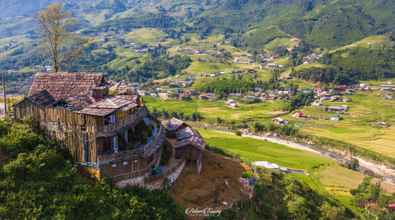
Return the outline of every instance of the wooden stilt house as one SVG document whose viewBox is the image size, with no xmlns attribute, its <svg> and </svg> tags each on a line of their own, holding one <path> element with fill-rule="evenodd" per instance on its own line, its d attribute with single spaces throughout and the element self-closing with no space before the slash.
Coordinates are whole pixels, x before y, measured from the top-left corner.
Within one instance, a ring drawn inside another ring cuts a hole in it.
<svg viewBox="0 0 395 220">
<path fill-rule="evenodd" d="M 44 131 L 48 136 L 62 144 L 71 154 L 77 163 L 88 169 L 98 177 L 111 177 L 116 181 L 143 177 L 149 175 L 154 166 L 158 165 L 161 157 L 161 147 L 165 139 L 165 132 L 159 121 L 151 116 L 138 95 L 129 93 L 112 96 L 108 94 L 109 86 L 102 74 L 82 73 L 37 73 L 35 77 L 28 96 L 14 106 L 14 116 L 16 120 L 31 119 L 36 127 Z"/>
</svg>

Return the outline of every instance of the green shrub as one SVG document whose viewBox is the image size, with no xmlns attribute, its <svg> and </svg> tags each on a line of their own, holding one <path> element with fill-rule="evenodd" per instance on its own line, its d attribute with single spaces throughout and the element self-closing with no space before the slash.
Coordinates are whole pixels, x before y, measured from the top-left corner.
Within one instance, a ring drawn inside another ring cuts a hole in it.
<svg viewBox="0 0 395 220">
<path fill-rule="evenodd" d="M 0 136 L 0 148 L 10 156 L 13 157 L 17 156 L 19 153 L 32 151 L 35 147 L 41 144 L 45 144 L 45 140 L 39 135 L 32 130 L 28 125 L 24 124 L 16 123 L 12 123 L 7 133 L 3 132 L 3 135 Z"/>
</svg>

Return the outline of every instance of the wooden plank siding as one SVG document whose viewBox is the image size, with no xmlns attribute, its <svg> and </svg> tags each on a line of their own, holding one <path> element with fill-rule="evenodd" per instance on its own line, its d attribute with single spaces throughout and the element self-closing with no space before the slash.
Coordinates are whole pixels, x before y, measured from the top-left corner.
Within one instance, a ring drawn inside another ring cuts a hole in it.
<svg viewBox="0 0 395 220">
<path fill-rule="evenodd" d="M 148 110 L 144 107 L 135 108 L 124 111 L 119 110 L 114 113 L 116 117 L 116 125 L 105 125 L 104 121 L 104 117 L 81 114 L 74 112 L 64 108 L 48 107 L 42 107 L 35 105 L 26 99 L 14 106 L 14 114 L 16 120 L 32 119 L 35 126 L 45 132 L 48 137 L 58 141 L 66 147 L 70 152 L 73 158 L 78 162 L 85 162 L 83 156 L 84 143 L 83 140 L 83 135 L 86 134 L 88 138 L 89 146 L 89 162 L 96 162 L 97 156 L 102 154 L 106 148 L 111 147 L 111 140 L 100 138 L 103 137 L 111 137 L 126 129 L 132 129 L 148 115 Z M 110 132 L 103 136 L 97 135 L 104 130 L 110 130 Z"/>
<path fill-rule="evenodd" d="M 162 152 L 161 147 L 165 138 L 165 131 L 158 121 L 154 119 L 159 126 L 159 129 L 153 141 L 137 149 L 129 149 L 129 133 L 133 133 L 138 123 L 142 122 L 145 117 L 149 116 L 149 112 L 145 106 L 141 106 L 129 109 L 119 109 L 113 113 L 116 119 L 114 125 L 105 125 L 105 116 L 97 116 L 79 113 L 65 108 L 52 106 L 44 107 L 33 103 L 26 99 L 14 105 L 14 115 L 16 120 L 32 119 L 33 124 L 47 135 L 50 139 L 58 141 L 61 145 L 67 149 L 75 161 L 84 165 L 89 165 L 85 171 L 96 177 L 110 176 L 117 180 L 142 176 L 149 175 L 152 167 L 159 164 Z M 112 139 L 115 135 L 118 139 L 119 153 L 112 153 Z M 88 140 L 89 161 L 85 161 L 84 154 L 84 142 Z M 108 157 L 110 162 L 106 163 L 102 159 Z M 84 140 L 84 135 L 87 139 Z"/>
<path fill-rule="evenodd" d="M 45 132 L 47 136 L 54 140 L 58 141 L 67 148 L 74 159 L 78 162 L 84 162 L 83 151 L 83 135 L 86 134 L 88 138 L 89 146 L 89 162 L 95 162 L 97 153 L 96 150 L 96 128 L 97 124 L 101 119 L 98 117 L 79 114 L 63 108 L 43 107 L 37 106 L 31 103 L 27 100 L 25 100 L 15 105 L 14 110 L 14 115 L 16 120 L 32 119 L 35 126 Z"/>
</svg>

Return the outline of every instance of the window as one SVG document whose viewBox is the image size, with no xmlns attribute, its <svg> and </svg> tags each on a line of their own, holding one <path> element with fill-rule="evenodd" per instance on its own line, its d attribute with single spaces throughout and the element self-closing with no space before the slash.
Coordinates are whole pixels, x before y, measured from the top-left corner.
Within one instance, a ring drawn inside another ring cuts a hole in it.
<svg viewBox="0 0 395 220">
<path fill-rule="evenodd" d="M 129 134 L 128 130 L 125 130 L 124 133 L 124 140 L 127 145 L 129 143 L 128 132 Z"/>
<path fill-rule="evenodd" d="M 89 143 L 88 136 L 85 132 L 83 135 L 83 156 L 84 162 L 89 162 L 89 153 L 90 155 L 89 148 Z"/>
<path fill-rule="evenodd" d="M 112 115 L 106 116 L 104 121 L 105 125 L 111 125 L 116 123 L 116 118 L 115 114 L 110 114 Z"/>
</svg>

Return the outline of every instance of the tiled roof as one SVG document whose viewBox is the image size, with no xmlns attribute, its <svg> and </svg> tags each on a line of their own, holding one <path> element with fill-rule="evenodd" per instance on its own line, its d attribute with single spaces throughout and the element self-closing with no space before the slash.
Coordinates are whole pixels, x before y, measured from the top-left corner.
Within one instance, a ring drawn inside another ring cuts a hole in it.
<svg viewBox="0 0 395 220">
<path fill-rule="evenodd" d="M 42 106 L 47 106 L 51 105 L 55 103 L 55 99 L 47 92 L 49 91 L 44 90 L 31 96 L 27 97 L 28 100 L 37 105 Z"/>
<path fill-rule="evenodd" d="M 184 126 L 184 122 L 183 121 L 176 118 L 173 118 L 166 123 L 166 128 L 170 131 L 175 131 L 179 129 L 183 124 Z"/>
<path fill-rule="evenodd" d="M 99 97 L 95 96 L 93 91 L 109 86 L 101 74 L 83 73 L 40 73 L 36 74 L 27 99 L 38 105 L 52 105 L 55 107 L 60 107 L 83 114 L 98 116 L 106 116 L 120 109 L 125 111 L 140 106 L 139 96 L 135 95 L 121 95 L 110 97 L 106 97 L 106 95 Z"/>
<path fill-rule="evenodd" d="M 103 75 L 99 74 L 87 73 L 37 73 L 34 78 L 32 85 L 29 92 L 29 97 L 46 89 L 52 97 L 56 100 L 66 99 L 70 97 L 79 97 L 84 96 L 91 95 L 92 89 L 97 87 L 102 86 L 106 83 Z"/>
<path fill-rule="evenodd" d="M 191 145 L 198 148 L 202 150 L 205 149 L 206 144 L 204 140 L 199 133 L 199 132 L 193 129 L 188 125 L 187 125 L 181 120 L 174 118 L 172 118 L 166 125 L 168 130 L 171 131 L 175 131 L 176 133 L 176 138 L 173 142 L 175 148 L 181 148 L 186 146 Z"/>
<path fill-rule="evenodd" d="M 176 135 L 177 139 L 178 140 L 180 141 L 191 137 L 194 136 L 194 132 L 190 127 L 186 127 L 186 128 L 179 130 Z"/>
</svg>

